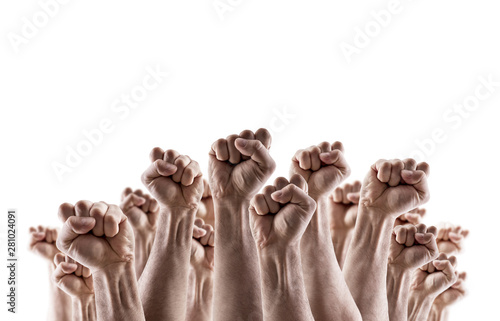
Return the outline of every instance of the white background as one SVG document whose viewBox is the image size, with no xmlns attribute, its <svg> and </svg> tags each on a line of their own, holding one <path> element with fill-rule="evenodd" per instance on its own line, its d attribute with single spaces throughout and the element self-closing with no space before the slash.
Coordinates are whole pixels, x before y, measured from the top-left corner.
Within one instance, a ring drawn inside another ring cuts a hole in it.
<svg viewBox="0 0 500 321">
<path fill-rule="evenodd" d="M 37 320 L 46 314 L 47 299 L 47 264 L 27 251 L 28 227 L 34 225 L 59 225 L 56 214 L 59 203 L 86 199 L 97 201 L 118 202 L 121 190 L 126 186 L 141 187 L 140 176 L 148 164 L 148 153 L 152 147 L 173 148 L 199 161 L 206 173 L 207 153 L 213 140 L 246 129 L 269 128 L 273 134 L 272 155 L 279 164 L 275 175 L 287 175 L 290 159 L 296 150 L 324 141 L 343 141 L 353 172 L 351 179 L 362 179 L 371 164 L 380 158 L 405 157 L 418 154 L 431 164 L 431 200 L 425 222 L 429 224 L 450 221 L 472 230 L 464 252 L 459 258 L 459 269 L 468 272 L 468 297 L 452 309 L 451 320 L 494 320 L 497 314 L 499 279 L 493 276 L 499 265 L 496 234 L 500 221 L 497 203 L 499 191 L 498 151 L 500 86 L 493 87 L 488 98 L 480 100 L 474 111 L 458 118 L 451 108 L 456 104 L 473 103 L 476 88 L 481 85 L 480 78 L 500 82 L 499 4 L 490 0 L 458 1 L 400 0 L 398 12 L 377 32 L 371 11 L 387 10 L 390 1 L 271 1 L 257 0 L 227 1 L 232 9 L 221 16 L 213 6 L 213 0 L 181 1 L 68 1 L 30 38 L 18 46 L 11 44 L 14 36 L 22 37 L 26 22 L 38 15 L 43 25 L 43 12 L 38 1 L 3 1 L 0 5 L 0 88 L 1 124 L 0 209 L 17 208 L 19 212 L 19 291 L 17 316 L 6 315 L 6 268 L 1 268 L 1 320 Z M 55 163 L 65 164 L 68 147 L 74 149 L 85 140 L 84 132 L 98 127 L 103 118 L 113 121 L 113 130 L 59 180 L 53 169 Z M 126 116 L 111 109 L 112 102 L 140 86 L 149 66 L 169 72 L 169 76 Z M 358 28 L 363 29 L 371 25 L 372 37 L 348 62 L 341 49 L 341 43 L 353 44 Z M 5 232 L 7 219 L 2 214 L 0 223 L 2 233 L 1 260 L 6 256 Z M 440 129 L 442 138 L 433 143 L 427 141 Z M 417 144 L 427 140 L 425 149 Z"/>
</svg>

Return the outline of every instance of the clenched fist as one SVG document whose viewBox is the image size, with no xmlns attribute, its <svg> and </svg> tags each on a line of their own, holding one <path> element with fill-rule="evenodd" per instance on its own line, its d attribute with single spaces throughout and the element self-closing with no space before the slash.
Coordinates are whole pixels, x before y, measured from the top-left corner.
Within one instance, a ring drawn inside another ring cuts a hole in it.
<svg viewBox="0 0 500 321">
<path fill-rule="evenodd" d="M 272 246 L 282 247 L 291 244 L 298 244 L 316 208 L 316 204 L 314 200 L 305 193 L 307 186 L 305 180 L 299 175 L 293 175 L 288 183 L 287 178 L 280 177 L 276 179 L 274 185 L 266 186 L 262 194 L 258 194 L 253 198 L 249 209 L 250 213 L 250 225 L 254 239 L 260 249 L 266 248 Z"/>
<path fill-rule="evenodd" d="M 427 228 L 423 223 L 416 226 L 409 224 L 406 225 L 399 225 L 394 228 L 390 247 L 389 260 L 389 264 L 397 267 L 404 271 L 414 270 L 435 259 L 439 254 L 436 242 L 437 227 L 432 226 Z"/>
<path fill-rule="evenodd" d="M 463 248 L 465 238 L 469 235 L 469 231 L 460 227 L 462 226 L 456 226 L 449 223 L 445 223 L 440 225 L 438 230 L 437 239 L 438 245 L 440 252 L 445 253 L 448 255 L 453 255 L 457 254 L 461 252 Z"/>
<path fill-rule="evenodd" d="M 120 208 L 127 217 L 135 232 L 140 233 L 154 234 L 159 212 L 159 205 L 157 201 L 149 195 L 144 193 L 139 189 L 134 191 L 130 188 L 126 188 L 122 193 L 121 198 Z"/>
<path fill-rule="evenodd" d="M 351 184 L 345 184 L 341 187 L 337 187 L 329 197 L 330 215 L 330 226 L 332 231 L 336 230 L 347 231 L 352 230 L 355 226 L 358 208 L 359 198 L 360 196 L 361 182 L 356 181 Z"/>
<path fill-rule="evenodd" d="M 56 246 L 56 242 L 58 235 L 57 229 L 47 227 L 39 226 L 36 228 L 31 226 L 29 230 L 31 238 L 29 246 L 30 250 L 50 262 L 54 260 L 55 255 L 60 252 Z"/>
<path fill-rule="evenodd" d="M 336 142 L 332 144 L 327 142 L 323 142 L 318 145 L 309 147 L 309 148 L 297 151 L 292 159 L 292 163 L 290 171 L 290 175 L 297 174 L 303 177 L 307 181 L 309 194 L 316 200 L 320 197 L 328 194 L 350 175 L 351 170 L 344 157 L 344 148 L 341 142 Z"/>
<path fill-rule="evenodd" d="M 142 181 L 156 200 L 164 207 L 196 209 L 203 193 L 202 173 L 197 162 L 189 158 L 189 156 L 180 154 L 174 150 L 168 150 L 164 151 L 160 148 L 156 147 L 151 151 L 150 156 L 152 163 L 142 175 Z"/>
<path fill-rule="evenodd" d="M 274 161 L 269 154 L 269 150 L 271 143 L 271 136 L 267 130 L 261 128 L 254 133 L 250 130 L 246 130 L 237 135 L 231 135 L 224 139 L 219 139 L 213 144 L 209 153 L 209 182 L 213 197 L 216 199 L 231 198 L 238 198 L 246 200 L 250 200 L 264 184 L 274 171 L 276 166 Z"/>
<path fill-rule="evenodd" d="M 195 225 L 193 231 L 193 238 L 191 250 L 191 267 L 198 271 L 209 271 L 213 272 L 214 266 L 214 251 L 215 239 L 214 230 L 211 225 L 207 224 L 201 219 L 197 218 L 195 221 Z"/>
<path fill-rule="evenodd" d="M 448 257 L 445 253 L 440 253 L 438 257 L 433 261 L 416 270 L 414 274 L 411 288 L 414 295 L 417 295 L 423 297 L 427 296 L 432 297 L 436 297 L 456 282 L 458 278 L 458 274 L 456 271 L 456 258 L 453 256 Z"/>
<path fill-rule="evenodd" d="M 411 159 L 407 159 L 403 161 L 395 159 L 396 160 L 380 160 L 374 164 L 363 182 L 360 204 L 364 207 L 380 215 L 388 215 L 395 219 L 402 214 L 406 213 L 427 202 L 430 197 L 427 181 L 427 177 L 429 174 L 429 166 L 425 163 L 421 163 L 417 164 L 415 160 Z"/>
<path fill-rule="evenodd" d="M 67 294 L 73 298 L 90 297 L 94 297 L 94 290 L 93 281 L 90 270 L 66 255 L 59 253 L 54 259 L 54 261 L 56 268 L 52 275 L 52 279 L 55 284 Z"/>
<path fill-rule="evenodd" d="M 134 237 L 132 229 L 126 217 L 117 205 L 110 205 L 103 202 L 93 203 L 89 201 L 80 201 L 73 205 L 66 203 L 62 204 L 59 209 L 59 216 L 64 224 L 60 235 L 57 241 L 57 245 L 58 249 L 91 270 L 93 274 L 109 265 L 116 263 L 133 262 L 134 258 Z"/>
</svg>

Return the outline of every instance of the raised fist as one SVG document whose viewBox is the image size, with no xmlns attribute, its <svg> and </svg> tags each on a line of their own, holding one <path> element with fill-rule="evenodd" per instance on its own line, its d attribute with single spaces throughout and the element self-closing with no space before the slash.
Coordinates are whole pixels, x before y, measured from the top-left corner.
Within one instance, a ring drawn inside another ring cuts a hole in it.
<svg viewBox="0 0 500 321">
<path fill-rule="evenodd" d="M 458 274 L 458 279 L 452 286 L 447 289 L 437 297 L 434 301 L 434 305 L 438 306 L 441 309 L 452 305 L 465 297 L 467 293 L 465 286 L 466 276 L 466 272 L 462 272 Z"/>
<path fill-rule="evenodd" d="M 330 215 L 330 222 L 331 230 L 340 230 L 345 231 L 352 230 L 355 226 L 358 208 L 359 198 L 360 196 L 361 182 L 356 180 L 353 184 L 346 183 L 341 187 L 337 187 L 329 197 Z"/>
<path fill-rule="evenodd" d="M 214 271 L 214 235 L 215 237 L 213 226 L 206 224 L 202 219 L 198 218 L 195 221 L 193 231 L 193 238 L 191 250 L 191 267 L 196 270 L 201 272 L 206 271 Z"/>
<path fill-rule="evenodd" d="M 330 194 L 334 188 L 347 178 L 350 174 L 350 168 L 345 159 L 344 154 L 344 148 L 341 142 L 336 142 L 332 144 L 327 142 L 323 142 L 318 145 L 309 147 L 309 148 L 297 151 L 292 159 L 292 163 L 290 171 L 290 175 L 297 174 L 301 176 L 307 181 L 309 194 L 316 199 L 322 196 Z"/>
<path fill-rule="evenodd" d="M 388 264 L 396 266 L 404 271 L 412 271 L 424 265 L 437 258 L 439 254 L 436 242 L 437 227 L 432 226 L 427 228 L 423 223 L 416 226 L 409 224 L 404 225 L 399 225 L 394 228 L 390 248 Z"/>
<path fill-rule="evenodd" d="M 237 135 L 231 135 L 224 139 L 219 139 L 213 144 L 209 153 L 209 182 L 213 197 L 217 199 L 228 197 L 249 200 L 257 193 L 274 171 L 276 166 L 274 161 L 269 154 L 269 150 L 271 143 L 271 136 L 267 130 L 261 128 L 254 133 L 250 130 L 246 130 Z"/>
<path fill-rule="evenodd" d="M 173 208 L 177 207 L 182 208 L 196 209 L 201 198 L 203 191 L 202 173 L 197 162 L 190 159 L 188 156 L 179 154 L 176 150 L 168 150 L 164 151 L 160 148 L 156 147 L 151 151 L 150 156 L 152 163 L 142 175 L 142 181 L 156 200 L 160 203 L 161 206 Z"/>
<path fill-rule="evenodd" d="M 440 253 L 438 257 L 433 261 L 416 270 L 414 274 L 411 287 L 413 294 L 423 297 L 429 296 L 431 297 L 435 297 L 443 292 L 457 281 L 458 277 L 458 274 L 455 269 L 456 267 L 456 257 L 452 256 L 448 257 L 445 253 Z"/>
<path fill-rule="evenodd" d="M 417 208 L 412 210 L 407 213 L 401 215 L 397 218 L 395 223 L 394 226 L 402 225 L 407 224 L 417 225 L 421 223 L 422 219 L 425 215 L 426 213 L 426 209 L 422 208 Z"/>
<path fill-rule="evenodd" d="M 69 257 L 61 253 L 59 253 L 55 256 L 54 261 L 56 268 L 52 275 L 52 280 L 60 289 L 73 298 L 80 298 L 94 295 L 93 279 L 90 270 L 79 263 L 73 260 Z"/>
<path fill-rule="evenodd" d="M 146 233 L 154 233 L 159 212 L 159 205 L 157 201 L 149 195 L 144 193 L 139 189 L 134 191 L 128 187 L 122 192 L 120 208 L 127 217 L 135 232 Z"/>
<path fill-rule="evenodd" d="M 56 242 L 58 235 L 57 229 L 47 227 L 39 226 L 36 228 L 31 226 L 29 230 L 31 237 L 29 247 L 30 250 L 36 254 L 49 261 L 49 262 L 53 262 L 55 255 L 60 252 L 56 246 Z"/>
<path fill-rule="evenodd" d="M 457 254 L 461 252 L 463 248 L 464 239 L 469 235 L 469 231 L 461 228 L 461 226 L 455 226 L 449 223 L 445 223 L 440 225 L 438 230 L 437 239 L 438 245 L 440 252 L 445 253 L 448 255 L 453 255 Z"/>
<path fill-rule="evenodd" d="M 66 203 L 62 204 L 59 209 L 59 216 L 64 224 L 57 242 L 58 249 L 91 270 L 93 274 L 109 265 L 116 263 L 130 262 L 134 262 L 134 237 L 132 229 L 126 217 L 117 205 L 109 205 L 103 202 L 93 203 L 89 201 L 80 201 L 73 205 Z"/>
<path fill-rule="evenodd" d="M 299 243 L 302 236 L 305 231 L 316 208 L 316 204 L 314 200 L 305 193 L 307 185 L 304 179 L 299 175 L 293 175 L 288 183 L 287 178 L 280 177 L 275 180 L 274 185 L 266 186 L 263 190 L 262 194 L 255 195 L 251 202 L 249 210 L 250 214 L 250 225 L 255 242 L 260 249 L 276 246 L 281 247 Z"/>
<path fill-rule="evenodd" d="M 421 163 L 417 164 L 415 160 L 411 159 L 407 159 L 403 161 L 395 159 L 396 160 L 380 160 L 374 164 L 364 180 L 361 195 L 360 205 L 381 215 L 389 215 L 395 219 L 399 216 L 425 203 L 429 200 L 430 196 L 427 183 L 427 177 L 429 174 L 429 166 L 425 163 Z"/>
</svg>

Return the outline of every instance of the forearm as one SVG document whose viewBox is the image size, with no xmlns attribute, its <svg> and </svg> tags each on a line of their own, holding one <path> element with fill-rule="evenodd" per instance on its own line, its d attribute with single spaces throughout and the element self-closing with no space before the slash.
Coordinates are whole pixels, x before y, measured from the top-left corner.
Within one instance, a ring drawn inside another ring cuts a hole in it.
<svg viewBox="0 0 500 321">
<path fill-rule="evenodd" d="M 423 295 L 414 292 L 410 294 L 408 301 L 408 321 L 424 321 L 428 320 L 432 304 L 435 298 L 432 296 Z"/>
<path fill-rule="evenodd" d="M 138 289 L 135 271 L 134 262 L 128 262 L 126 263 L 118 263 L 108 266 L 100 271 L 93 272 L 93 278 L 95 290 L 95 299 L 97 319 L 110 321 L 115 320 L 119 321 L 128 320 L 145 320 Z"/>
<path fill-rule="evenodd" d="M 235 320 L 239 319 L 252 320 L 262 320 L 262 310 L 259 266 L 256 246 L 249 225 L 249 214 L 248 210 L 249 202 L 236 200 L 230 201 L 214 201 L 216 225 L 215 234 L 216 243 L 220 245 L 215 252 L 214 297 L 214 320 Z"/>
<path fill-rule="evenodd" d="M 439 307 L 434 304 L 433 304 L 431 308 L 431 310 L 429 316 L 427 320 L 430 321 L 447 321 L 448 319 L 448 309 Z"/>
<path fill-rule="evenodd" d="M 154 239 L 154 234 L 147 235 L 143 235 L 139 232 L 135 232 L 135 267 L 138 281 L 143 272 L 149 257 L 153 245 Z"/>
<path fill-rule="evenodd" d="M 196 210 L 180 209 L 162 209 L 160 215 L 154 243 L 147 263 L 139 281 L 139 286 L 146 319 L 151 320 L 184 320 L 186 311 L 187 291 L 192 233 Z"/>
<path fill-rule="evenodd" d="M 77 298 L 76 297 L 72 299 L 73 318 L 70 320 L 77 321 L 96 321 L 96 314 L 95 299 L 94 295 L 90 296 Z"/>
<path fill-rule="evenodd" d="M 389 312 L 389 317 L 391 321 L 400 321 L 407 320 L 408 312 L 408 298 L 410 287 L 411 275 L 408 271 L 404 271 L 400 268 L 388 264 L 387 275 L 387 297 Z"/>
<path fill-rule="evenodd" d="M 392 219 L 377 213 L 372 213 L 360 207 L 356 225 L 352 240 L 343 270 L 346 281 L 364 320 L 388 320 L 388 310 L 386 286 L 388 253 L 393 223 Z"/>
<path fill-rule="evenodd" d="M 49 298 L 50 302 L 49 304 L 47 320 L 56 321 L 64 321 L 72 319 L 72 301 L 70 296 L 63 291 L 55 284 L 51 280 L 51 276 L 55 269 L 55 265 L 53 263 L 49 263 L 48 269 L 49 273 L 49 289 L 50 293 Z"/>
<path fill-rule="evenodd" d="M 332 241 L 335 253 L 340 269 L 343 269 L 348 250 L 353 234 L 353 230 L 346 231 L 344 230 L 332 230 Z"/>
<path fill-rule="evenodd" d="M 361 320 L 361 316 L 357 307 L 348 288 L 337 260 L 331 240 L 331 234 L 329 228 L 325 199 L 317 199 L 318 208 L 301 240 L 301 254 L 305 285 L 314 318 L 319 321 L 324 320 Z"/>
<path fill-rule="evenodd" d="M 261 281 L 263 297 L 263 306 L 264 320 L 297 320 L 299 321 L 314 320 L 309 304 L 305 288 L 301 263 L 299 245 L 282 250 L 261 250 L 259 254 L 259 259 L 261 271 Z"/>
<path fill-rule="evenodd" d="M 213 292 L 213 272 L 205 273 L 199 273 L 192 270 L 189 285 L 188 299 L 186 319 L 188 321 L 212 321 Z"/>
</svg>

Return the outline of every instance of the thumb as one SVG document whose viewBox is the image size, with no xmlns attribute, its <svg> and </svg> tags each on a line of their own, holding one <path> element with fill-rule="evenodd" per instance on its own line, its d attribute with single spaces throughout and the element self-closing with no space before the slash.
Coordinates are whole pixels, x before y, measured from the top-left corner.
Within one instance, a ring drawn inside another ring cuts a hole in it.
<svg viewBox="0 0 500 321">
<path fill-rule="evenodd" d="M 248 156 L 259 165 L 260 168 L 265 169 L 273 169 L 274 171 L 275 166 L 275 162 L 271 157 L 268 150 L 265 147 L 259 140 L 249 140 L 241 138 L 237 138 L 235 141 L 235 146 L 242 155 Z"/>
<path fill-rule="evenodd" d="M 355 204 L 359 204 L 360 198 L 360 192 L 356 192 L 354 193 L 348 193 L 347 195 L 347 199 L 353 203 Z"/>
<path fill-rule="evenodd" d="M 65 253 L 68 251 L 73 241 L 80 235 L 87 234 L 94 227 L 96 223 L 95 218 L 91 217 L 84 217 L 70 216 L 66 221 L 63 226 L 61 233 L 57 241 L 56 245 L 59 250 Z"/>
</svg>

